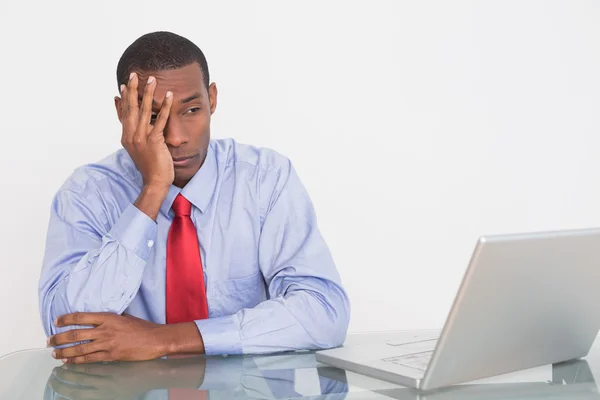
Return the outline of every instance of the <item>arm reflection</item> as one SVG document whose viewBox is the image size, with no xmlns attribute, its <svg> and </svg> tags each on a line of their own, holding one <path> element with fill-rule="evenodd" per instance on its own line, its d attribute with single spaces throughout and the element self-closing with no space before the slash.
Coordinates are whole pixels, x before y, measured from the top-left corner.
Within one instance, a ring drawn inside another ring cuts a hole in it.
<svg viewBox="0 0 600 400">
<path fill-rule="evenodd" d="M 286 356 L 268 358 L 268 365 L 258 362 L 260 358 L 245 357 L 213 357 L 195 356 L 154 360 L 143 362 L 124 362 L 100 364 L 65 365 L 54 368 L 48 380 L 44 398 L 47 400 L 64 398 L 79 399 L 169 399 L 176 389 L 179 394 L 188 393 L 189 398 L 197 398 L 198 393 L 203 393 L 212 400 L 218 399 L 247 398 L 292 398 L 306 396 L 319 396 L 324 399 L 345 399 L 348 388 L 345 372 L 341 370 L 333 376 L 329 373 L 322 374 L 330 367 L 319 367 L 312 353 Z M 297 374 L 298 370 L 309 371 L 307 375 L 314 376 L 311 388 L 307 389 L 303 378 L 297 378 L 307 374 Z"/>
</svg>

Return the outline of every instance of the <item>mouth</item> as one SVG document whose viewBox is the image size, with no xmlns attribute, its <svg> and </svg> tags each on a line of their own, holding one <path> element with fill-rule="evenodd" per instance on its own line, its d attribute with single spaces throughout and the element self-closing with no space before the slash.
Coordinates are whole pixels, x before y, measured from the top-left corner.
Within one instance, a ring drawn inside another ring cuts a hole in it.
<svg viewBox="0 0 600 400">
<path fill-rule="evenodd" d="M 197 153 L 196 155 L 177 157 L 173 157 L 173 164 L 175 168 L 184 168 L 189 166 L 194 163 L 198 156 L 199 156 Z"/>
</svg>

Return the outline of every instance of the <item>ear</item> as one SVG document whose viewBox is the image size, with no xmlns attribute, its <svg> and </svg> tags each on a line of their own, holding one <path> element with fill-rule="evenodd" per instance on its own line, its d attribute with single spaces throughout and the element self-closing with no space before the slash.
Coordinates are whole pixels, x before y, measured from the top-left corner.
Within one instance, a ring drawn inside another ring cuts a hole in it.
<svg viewBox="0 0 600 400">
<path fill-rule="evenodd" d="M 117 113 L 119 121 L 122 122 L 122 114 L 121 103 L 122 99 L 120 97 L 116 96 L 115 96 L 114 100 L 115 106 Z"/>
<path fill-rule="evenodd" d="M 216 84 L 214 82 L 209 86 L 208 95 L 209 93 L 210 113 L 211 115 L 215 112 L 217 104 L 217 102 L 218 92 Z"/>
</svg>

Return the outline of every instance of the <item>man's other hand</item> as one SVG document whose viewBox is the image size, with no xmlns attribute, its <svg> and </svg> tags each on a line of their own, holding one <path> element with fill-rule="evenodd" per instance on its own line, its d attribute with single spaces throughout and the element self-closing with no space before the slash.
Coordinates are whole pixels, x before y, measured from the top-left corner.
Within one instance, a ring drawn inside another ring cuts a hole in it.
<svg viewBox="0 0 600 400">
<path fill-rule="evenodd" d="M 76 363 L 74 364 L 108 361 L 131 361 L 152 360 L 168 354 L 170 341 L 168 329 L 168 325 L 155 324 L 129 315 L 120 315 L 112 313 L 74 313 L 58 317 L 54 324 L 58 327 L 65 327 L 73 325 L 94 326 L 90 329 L 75 329 L 51 336 L 48 340 L 48 344 L 53 347 L 85 341 L 84 343 L 69 347 L 54 350 L 53 357 L 67 363 Z"/>
</svg>

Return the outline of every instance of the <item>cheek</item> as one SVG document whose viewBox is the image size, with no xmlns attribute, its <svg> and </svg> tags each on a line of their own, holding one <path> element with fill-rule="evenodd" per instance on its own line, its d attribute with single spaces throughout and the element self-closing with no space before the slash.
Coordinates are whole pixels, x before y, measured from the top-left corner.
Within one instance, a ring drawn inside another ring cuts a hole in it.
<svg viewBox="0 0 600 400">
<path fill-rule="evenodd" d="M 189 135 L 194 138 L 195 141 L 201 140 L 204 137 L 208 135 L 210 123 L 210 117 L 202 114 L 199 114 L 185 119 L 185 123 L 186 129 Z"/>
</svg>

